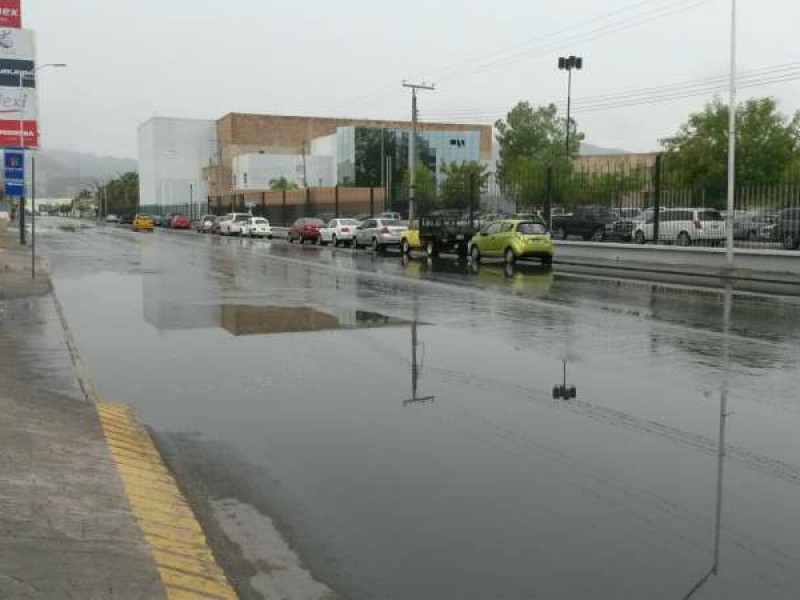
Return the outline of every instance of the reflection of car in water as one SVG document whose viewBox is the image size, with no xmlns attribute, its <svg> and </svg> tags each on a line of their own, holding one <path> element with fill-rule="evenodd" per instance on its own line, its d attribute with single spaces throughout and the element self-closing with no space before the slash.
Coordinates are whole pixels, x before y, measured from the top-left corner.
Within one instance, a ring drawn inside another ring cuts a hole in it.
<svg viewBox="0 0 800 600">
<path fill-rule="evenodd" d="M 435 259 L 413 260 L 405 255 L 402 260 L 406 276 L 422 278 L 427 277 L 435 278 L 438 273 L 443 276 L 457 275 L 460 283 L 490 287 L 501 287 L 515 295 L 543 295 L 550 291 L 554 278 L 551 266 L 531 264 L 483 264 L 462 260 Z"/>
</svg>

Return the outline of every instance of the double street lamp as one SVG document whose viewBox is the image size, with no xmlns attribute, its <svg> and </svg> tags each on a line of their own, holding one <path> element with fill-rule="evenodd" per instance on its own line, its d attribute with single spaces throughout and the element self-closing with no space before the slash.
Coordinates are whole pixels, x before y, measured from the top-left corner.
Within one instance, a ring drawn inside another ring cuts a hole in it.
<svg viewBox="0 0 800 600">
<path fill-rule="evenodd" d="M 572 70 L 574 69 L 581 70 L 583 62 L 582 57 L 577 57 L 572 55 L 568 57 L 559 57 L 558 62 L 558 68 L 561 70 L 566 70 L 568 73 L 567 116 L 566 114 L 566 154 L 569 159 L 570 155 L 570 148 L 569 144 L 570 136 L 570 131 L 572 126 L 570 114 L 571 104 L 571 78 Z"/>
</svg>

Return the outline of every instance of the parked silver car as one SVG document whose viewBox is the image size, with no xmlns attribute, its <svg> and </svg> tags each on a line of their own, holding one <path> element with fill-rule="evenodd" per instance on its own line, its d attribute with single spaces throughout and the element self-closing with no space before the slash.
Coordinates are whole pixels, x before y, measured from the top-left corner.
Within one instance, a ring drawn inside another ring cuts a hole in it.
<svg viewBox="0 0 800 600">
<path fill-rule="evenodd" d="M 360 224 L 356 229 L 353 243 L 356 248 L 368 246 L 377 251 L 384 249 L 390 246 L 400 246 L 402 233 L 408 228 L 397 220 L 371 218 Z"/>
<path fill-rule="evenodd" d="M 336 218 L 330 220 L 324 227 L 320 228 L 320 236 L 319 240 L 321 244 L 330 244 L 334 246 L 341 244 L 346 246 L 350 246 L 353 240 L 356 228 L 361 224 L 358 220 L 351 218 Z"/>
</svg>

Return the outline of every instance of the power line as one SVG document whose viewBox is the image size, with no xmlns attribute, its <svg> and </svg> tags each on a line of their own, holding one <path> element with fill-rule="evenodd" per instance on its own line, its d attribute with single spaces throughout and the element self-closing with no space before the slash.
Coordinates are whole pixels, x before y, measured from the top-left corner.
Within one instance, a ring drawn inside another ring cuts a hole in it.
<svg viewBox="0 0 800 600">
<path fill-rule="evenodd" d="M 520 48 L 526 46 L 539 43 L 547 39 L 553 38 L 565 33 L 593 24 L 610 19 L 612 17 L 635 9 L 635 8 L 661 0 L 645 0 L 628 5 L 625 7 L 603 14 L 591 19 L 559 29 L 559 30 L 502 48 L 484 55 L 478 55 L 444 66 L 438 67 L 425 73 L 424 76 L 429 79 L 436 74 L 453 70 L 458 67 L 483 60 L 493 55 L 501 55 Z"/>
<path fill-rule="evenodd" d="M 601 109 L 689 97 L 724 90 L 727 84 L 727 76 L 699 79 L 659 86 L 655 86 L 574 99 L 573 104 L 578 112 L 585 112 Z M 738 77 L 742 87 L 752 87 L 796 79 L 800 71 L 800 62 L 794 62 L 744 72 Z M 507 114 L 507 107 L 494 107 L 490 108 L 478 108 L 425 111 L 427 117 L 473 119 L 484 117 L 501 117 Z M 562 107 L 562 103 L 554 103 L 558 107 Z"/>
<path fill-rule="evenodd" d="M 491 70 L 504 67 L 520 61 L 551 53 L 564 46 L 577 44 L 597 39 L 621 31 L 633 28 L 655 20 L 676 15 L 715 1 L 716 0 L 699 0 L 684 6 L 677 7 L 673 6 L 661 7 L 644 15 L 639 15 L 622 20 L 618 23 L 610 23 L 582 33 L 546 45 L 520 52 L 504 58 L 490 61 L 476 66 L 469 74 L 479 74 Z M 467 71 L 463 69 L 438 78 L 440 81 L 449 80 Z"/>
<path fill-rule="evenodd" d="M 715 0 L 700 0 L 687 6 L 675 7 L 673 1 L 664 6 L 656 7 L 648 13 L 625 18 L 616 23 L 612 22 L 584 33 L 572 36 L 540 48 L 521 52 L 478 65 L 473 73 L 481 73 L 493 68 L 506 66 L 515 62 L 551 51 L 561 45 L 588 41 L 623 30 L 632 28 L 651 21 L 681 13 L 714 1 Z M 455 67 L 484 60 L 488 57 L 503 54 L 515 49 L 537 43 L 547 39 L 556 38 L 564 33 L 580 29 L 586 26 L 607 20 L 659 0 L 642 0 L 625 7 L 559 30 L 555 32 L 490 53 L 447 66 L 434 69 L 428 73 L 441 73 L 440 81 L 452 79 L 462 73 L 465 69 L 455 69 Z M 396 85 L 388 84 L 360 96 L 344 105 L 337 106 L 336 110 L 342 107 L 362 104 L 368 100 L 375 101 L 396 94 Z M 536 53 L 531 55 L 532 50 Z"/>
</svg>

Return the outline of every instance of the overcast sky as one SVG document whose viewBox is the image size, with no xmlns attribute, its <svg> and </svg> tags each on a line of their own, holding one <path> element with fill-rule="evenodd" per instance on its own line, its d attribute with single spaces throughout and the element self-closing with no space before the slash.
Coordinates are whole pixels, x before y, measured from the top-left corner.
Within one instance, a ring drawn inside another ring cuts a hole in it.
<svg viewBox="0 0 800 600">
<path fill-rule="evenodd" d="M 193 0 L 22 0 L 25 26 L 37 30 L 38 62 L 67 62 L 70 68 L 40 72 L 40 112 L 44 146 L 136 158 L 137 125 L 152 116 L 217 118 L 229 112 L 385 118 L 409 118 L 410 94 L 399 86 L 402 79 L 426 78 L 437 85 L 436 91 L 421 93 L 420 110 L 425 119 L 490 122 L 522 98 L 537 104 L 565 102 L 567 76 L 556 68 L 557 56 L 573 54 L 584 57 L 584 69 L 573 76 L 573 96 L 578 105 L 583 98 L 723 76 L 728 72 L 730 0 L 535 0 L 406 0 L 393 2 L 357 0 L 228 0 L 222 3 Z M 589 143 L 635 151 L 656 150 L 659 139 L 674 132 L 687 115 L 712 97 L 708 94 L 670 102 L 573 113 Z M 800 3 L 795 0 L 739 0 L 739 68 L 746 72 L 799 61 L 798 34 Z M 774 95 L 787 113 L 800 109 L 800 78 L 740 91 L 740 97 Z"/>
</svg>

